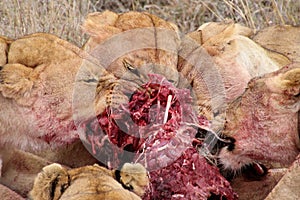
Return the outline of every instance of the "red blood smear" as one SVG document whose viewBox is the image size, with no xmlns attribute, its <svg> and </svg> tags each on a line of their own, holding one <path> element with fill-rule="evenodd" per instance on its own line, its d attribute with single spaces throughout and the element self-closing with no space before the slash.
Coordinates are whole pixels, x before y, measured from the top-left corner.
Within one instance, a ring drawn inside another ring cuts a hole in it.
<svg viewBox="0 0 300 200">
<path fill-rule="evenodd" d="M 194 148 L 187 148 L 184 152 L 177 160 L 170 165 L 161 169 L 154 171 L 150 172 L 150 187 L 144 196 L 142 200 L 177 199 L 191 200 L 198 199 L 206 199 L 213 194 L 219 198 L 217 199 L 226 199 L 230 200 L 238 198 L 236 193 L 232 189 L 229 182 L 220 174 L 217 167 L 209 165 L 205 158 L 200 155 Z"/>
<path fill-rule="evenodd" d="M 132 147 L 129 149 L 137 155 L 131 161 L 154 166 L 159 162 L 162 166 L 158 170 L 150 172 L 151 189 L 145 194 L 144 199 L 207 199 L 212 193 L 228 199 L 236 199 L 237 197 L 224 177 L 221 176 L 217 168 L 209 164 L 191 145 L 194 137 L 197 131 L 197 127 L 194 127 L 189 124 L 196 124 L 204 126 L 209 126 L 209 121 L 205 118 L 197 115 L 192 106 L 192 99 L 189 90 L 176 88 L 161 75 L 151 74 L 149 82 L 145 84 L 131 96 L 130 102 L 126 105 L 121 105 L 117 108 L 108 108 L 101 114 L 97 117 L 97 121 L 88 123 L 89 129 L 95 130 L 89 136 L 92 146 L 96 146 L 99 152 L 105 155 L 109 155 L 108 161 L 115 162 L 113 167 L 117 167 L 118 163 L 118 155 L 122 154 L 122 150 L 129 145 Z M 167 100 L 169 95 L 172 96 L 167 122 L 163 123 L 164 116 L 166 111 Z M 102 129 L 105 135 L 108 136 L 109 140 L 102 141 L 105 136 L 98 134 L 102 131 L 96 131 L 97 127 Z M 112 144 L 110 148 L 105 148 L 104 142 Z M 168 151 L 159 151 L 159 149 L 166 147 Z M 98 122 L 100 126 L 94 124 Z"/>
</svg>

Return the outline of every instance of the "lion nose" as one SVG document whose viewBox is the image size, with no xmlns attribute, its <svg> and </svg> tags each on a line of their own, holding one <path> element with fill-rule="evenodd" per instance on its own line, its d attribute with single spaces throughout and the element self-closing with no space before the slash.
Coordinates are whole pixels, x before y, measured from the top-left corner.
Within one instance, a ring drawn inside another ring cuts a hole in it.
<svg viewBox="0 0 300 200">
<path fill-rule="evenodd" d="M 212 130 L 207 130 L 199 128 L 198 129 L 197 133 L 195 137 L 197 140 L 192 141 L 196 144 L 198 140 L 198 142 L 202 147 L 206 148 L 211 154 L 215 155 L 219 153 L 220 149 L 224 148 L 226 146 L 229 151 L 233 151 L 235 147 L 235 144 L 236 140 L 232 137 L 230 137 L 223 135 L 217 133 Z M 201 142 L 201 143 L 199 142 L 200 140 Z"/>
</svg>

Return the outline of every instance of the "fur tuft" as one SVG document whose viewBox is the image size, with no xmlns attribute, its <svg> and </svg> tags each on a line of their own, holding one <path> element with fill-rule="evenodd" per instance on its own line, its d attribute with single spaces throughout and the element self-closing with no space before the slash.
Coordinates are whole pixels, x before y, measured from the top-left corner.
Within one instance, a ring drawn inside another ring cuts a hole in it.
<svg viewBox="0 0 300 200">
<path fill-rule="evenodd" d="M 122 168 L 120 174 L 121 177 L 120 180 L 126 187 L 132 188 L 133 192 L 140 196 L 142 196 L 143 195 L 145 191 L 144 188 L 148 186 L 149 182 L 146 169 L 140 164 L 138 163 L 135 164 L 125 163 Z"/>
<path fill-rule="evenodd" d="M 70 181 L 69 176 L 67 170 L 60 165 L 55 163 L 54 163 L 43 168 L 42 172 L 40 172 L 35 180 L 33 188 L 30 192 L 28 197 L 32 200 L 57 200 L 61 197 L 62 193 L 66 190 L 70 183 L 69 184 Z"/>
</svg>

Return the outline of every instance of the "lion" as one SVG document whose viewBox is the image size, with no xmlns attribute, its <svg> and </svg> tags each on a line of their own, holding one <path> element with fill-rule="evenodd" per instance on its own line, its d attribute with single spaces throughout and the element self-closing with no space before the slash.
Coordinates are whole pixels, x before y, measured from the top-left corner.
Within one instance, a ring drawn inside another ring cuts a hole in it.
<svg viewBox="0 0 300 200">
<path fill-rule="evenodd" d="M 94 163 L 95 159 L 86 151 L 76 158 L 76 153 L 83 148 L 79 138 L 78 126 L 73 117 L 79 114 L 84 120 L 101 114 L 108 105 L 112 104 L 111 92 L 119 85 L 124 86 L 129 85 L 131 77 L 121 80 L 117 75 L 122 76 L 118 71 L 131 73 L 133 66 L 142 67 L 139 65 L 157 63 L 168 67 L 152 67 L 153 71 L 163 73 L 175 82 L 178 80 L 176 68 L 177 64 L 177 51 L 179 47 L 179 39 L 176 31 L 176 26 L 148 13 L 131 12 L 118 15 L 118 20 L 114 25 L 120 30 L 130 30 L 136 26 L 150 29 L 152 45 L 158 44 L 164 37 L 157 38 L 153 33 L 157 33 L 157 27 L 164 28 L 172 33 L 169 41 L 171 52 L 165 52 L 158 49 L 142 50 L 127 54 L 118 60 L 119 66 L 112 64 L 110 69 L 102 62 L 105 57 L 98 57 L 92 54 L 92 46 L 88 48 L 92 41 L 100 35 L 96 27 L 101 26 L 101 21 L 97 22 L 98 14 L 93 15 L 97 20 L 88 28 L 84 26 L 88 32 L 92 32 L 92 27 L 95 26 L 95 34 L 91 34 L 90 40 L 82 49 L 54 35 L 45 33 L 35 33 L 13 40 L 1 39 L 0 46 L 1 63 L 0 78 L 0 107 L 1 111 L 0 118 L 0 148 L 8 150 L 14 148 L 41 156 L 50 162 L 58 162 L 73 167 Z M 86 103 L 86 88 L 95 88 L 96 98 L 90 103 Z M 74 106 L 74 95 L 81 107 L 75 111 Z M 22 185 L 15 189 L 23 192 L 27 188 Z M 2 179 L 6 184 L 10 184 L 12 180 Z M 132 63 L 132 60 L 139 60 L 138 63 Z M 142 25 L 145 21 L 146 26 L 140 26 L 137 21 Z M 112 37 L 114 33 L 106 35 Z M 23 174 L 18 177 L 23 177 L 27 174 Z M 75 89 L 76 84 L 80 86 Z M 144 67 L 150 70 L 151 67 Z M 112 70 L 114 65 L 116 70 Z M 7 160 L 2 161 L 6 164 Z M 90 18 L 88 16 L 87 24 Z M 73 94 L 75 90 L 77 95 Z M 6 170 L 3 175 L 6 176 Z"/>
<path fill-rule="evenodd" d="M 156 16 L 146 12 L 138 12 L 132 11 L 119 14 L 109 11 L 105 11 L 101 13 L 97 12 L 88 14 L 83 25 L 84 32 L 90 36 L 83 49 L 95 56 L 108 59 L 103 60 L 103 64 L 108 71 L 113 73 L 116 77 L 120 77 L 130 79 L 134 79 L 133 75 L 127 67 L 124 67 L 124 61 L 138 69 L 143 67 L 150 73 L 161 73 L 176 84 L 178 81 L 177 64 L 178 58 L 177 53 L 180 47 L 180 37 L 178 27 L 172 23 L 164 20 Z M 105 56 L 106 51 L 110 55 Z M 110 48 L 109 52 L 106 48 Z"/>
<path fill-rule="evenodd" d="M 11 190 L 5 186 L 1 184 L 0 185 L 0 194 L 3 199 L 4 196 L 4 199 L 9 199 L 20 200 L 24 200 L 24 198 L 23 198 L 15 192 Z"/>
<path fill-rule="evenodd" d="M 269 50 L 273 51 L 278 52 L 284 55 L 294 62 L 300 62 L 300 46 L 299 48 L 300 40 L 300 26 L 282 25 L 278 25 L 274 26 L 271 26 L 263 29 L 259 31 L 253 36 L 253 40 L 257 43 Z"/>
<path fill-rule="evenodd" d="M 300 151 L 299 129 L 298 128 L 299 123 L 298 115 L 300 108 L 300 63 L 293 63 L 274 72 L 266 74 L 260 77 L 253 78 L 248 84 L 246 91 L 238 98 L 229 105 L 226 115 L 226 123 L 222 133 L 226 136 L 234 138 L 233 142 L 229 146 L 222 147 L 218 157 L 224 169 L 238 171 L 247 165 L 257 162 L 263 163 L 270 168 L 274 168 L 277 166 L 286 167 L 290 166 Z"/>
<path fill-rule="evenodd" d="M 182 43 L 181 51 L 179 52 L 179 56 L 189 57 L 180 59 L 178 65 L 178 70 L 191 83 L 197 97 L 197 103 L 200 113 L 205 115 L 209 119 L 213 119 L 217 113 L 222 113 L 222 108 L 226 107 L 226 104 L 231 102 L 240 96 L 246 88 L 248 83 L 253 77 L 260 76 L 267 73 L 275 71 L 292 62 L 288 58 L 281 54 L 269 51 L 265 49 L 250 39 L 254 32 L 252 29 L 230 21 L 223 22 L 211 22 L 204 24 L 196 31 L 187 34 Z"/>
<path fill-rule="evenodd" d="M 0 97 L 1 103 L 0 107 L 1 111 L 0 118 L 0 146 L 11 146 L 24 150 L 34 152 L 45 149 L 53 149 L 56 147 L 71 143 L 80 140 L 73 120 L 72 103 L 72 98 L 74 87 L 75 78 L 85 58 L 86 64 L 91 59 L 84 51 L 68 42 L 61 39 L 54 35 L 43 33 L 39 33 L 26 36 L 11 42 L 7 56 L 7 63 L 2 68 L 0 72 Z M 105 77 L 112 82 L 116 78 L 98 65 L 97 68 L 103 79 Z M 104 102 L 102 108 L 98 108 L 99 112 L 106 106 L 104 93 L 109 91 L 103 89 L 98 101 Z"/>
<path fill-rule="evenodd" d="M 146 63 L 155 63 L 167 66 L 176 75 L 178 39 L 176 33 L 170 41 L 174 46 L 174 53 L 162 52 L 158 49 L 148 50 L 138 50 L 121 58 L 116 61 L 122 65 L 112 65 L 106 69 L 102 62 L 105 57 L 95 57 L 90 55 L 94 39 L 101 35 L 99 31 L 98 26 L 107 28 L 106 24 L 100 20 L 98 24 L 96 22 L 103 15 L 95 14 L 91 14 L 87 19 L 84 26 L 85 30 L 91 33 L 95 31 L 97 35 L 92 34 L 90 39 L 85 46 L 83 50 L 68 42 L 61 39 L 54 35 L 43 33 L 38 33 L 25 36 L 10 43 L 7 54 L 7 62 L 2 68 L 0 72 L 0 97 L 1 103 L 0 108 L 2 111 L 0 115 L 0 145 L 11 145 L 27 151 L 38 151 L 42 149 L 54 148 L 61 145 L 70 144 L 79 139 L 74 122 L 72 106 L 73 102 L 74 87 L 77 77 L 77 81 L 84 84 L 79 90 L 86 86 L 96 87 L 96 93 L 95 105 L 96 115 L 101 113 L 108 105 L 107 99 L 113 89 L 117 85 L 125 85 L 130 83 L 128 79 L 119 81 L 119 77 L 126 71 L 130 71 L 129 66 L 141 67 L 139 66 Z M 163 27 L 172 32 L 176 32 L 174 26 L 155 16 L 145 13 L 130 12 L 118 15 L 118 19 L 114 25 L 120 30 L 129 30 L 135 27 L 148 27 L 152 28 Z M 170 74 L 165 66 L 158 69 L 167 76 L 175 77 L 173 82 L 177 82 L 177 76 Z M 80 111 L 84 117 L 91 117 L 84 114 L 89 109 L 83 108 Z M 152 35 L 151 41 L 155 42 L 159 39 Z M 86 100 L 85 96 L 81 96 L 81 103 Z M 137 61 L 141 64 L 131 63 L 131 60 Z M 82 68 L 87 69 L 83 73 L 79 73 Z M 83 106 L 90 107 L 90 105 L 85 105 L 82 103 Z M 11 123 L 11 119 L 14 119 L 14 123 Z M 104 16 L 109 11 L 103 13 Z M 118 71 L 122 71 L 119 75 Z"/>
<path fill-rule="evenodd" d="M 7 169 L 18 169 L 18 167 L 9 162 L 7 156 L 2 154 L 4 152 L 13 152 L 13 149 L 30 152 L 36 155 L 40 155 L 50 162 L 59 162 L 69 166 L 74 167 L 95 163 L 96 159 L 84 148 L 81 142 L 73 120 L 72 103 L 72 99 L 75 77 L 84 59 L 86 63 L 90 60 L 84 51 L 68 42 L 61 39 L 54 35 L 42 33 L 28 35 L 10 42 L 6 43 L 5 57 L 5 62 L 0 71 L 0 107 L 1 111 L 0 118 L 0 160 L 3 159 L 2 164 L 6 166 L 1 170 L 4 177 L 0 178 L 1 183 L 10 186 L 11 183 L 17 180 L 18 184 L 14 183 L 16 191 L 25 192 L 27 188 L 22 181 L 27 178 L 26 171 L 23 175 L 21 172 L 15 180 L 13 176 L 8 177 Z M 105 93 L 107 90 L 100 90 L 104 93 L 99 92 L 103 98 L 98 98 L 98 102 L 103 101 L 103 110 L 105 106 Z M 113 81 L 114 77 L 103 69 L 103 77 L 113 77 L 109 80 Z M 97 67 L 98 71 L 103 68 Z M 27 153 L 21 156 L 27 156 Z"/>
<path fill-rule="evenodd" d="M 105 199 L 125 199 L 123 200 L 131 199 L 138 200 L 144 194 L 144 190 L 149 183 L 146 169 L 140 164 L 135 164 L 125 163 L 120 170 L 109 170 L 96 164 L 91 166 L 86 166 L 73 169 L 68 169 L 56 163 L 54 163 L 43 168 L 42 172 L 39 173 L 36 178 L 32 189 L 29 194 L 29 199 L 34 200 L 69 200 L 73 199 L 80 200 Z"/>
<path fill-rule="evenodd" d="M 192 87 L 196 94 L 199 113 L 211 119 L 218 114 L 218 110 L 211 111 L 210 102 L 210 93 L 216 100 L 217 107 L 224 102 L 218 102 L 219 96 L 225 96 L 225 103 L 229 102 L 242 94 L 247 86 L 247 82 L 254 76 L 258 76 L 278 69 L 290 62 L 288 58 L 280 54 L 269 52 L 251 40 L 252 30 L 233 23 L 222 24 L 214 30 L 214 23 L 208 24 L 202 27 L 196 32 L 189 34 L 193 40 L 194 45 L 189 45 L 181 41 L 178 30 L 176 26 L 148 13 L 131 12 L 120 14 L 107 11 L 101 13 L 93 13 L 88 16 L 83 26 L 85 32 L 91 36 L 82 49 L 51 34 L 39 33 L 28 35 L 13 41 L 6 39 L 0 39 L 0 60 L 2 66 L 0 72 L 0 148 L 15 148 L 41 155 L 53 162 L 59 162 L 73 167 L 77 165 L 85 165 L 84 161 L 78 164 L 76 158 L 69 162 L 64 161 L 73 153 L 72 148 L 65 152 L 61 151 L 56 152 L 57 148 L 69 146 L 79 142 L 78 126 L 74 121 L 74 115 L 82 118 L 83 122 L 93 114 L 98 115 L 117 100 L 112 93 L 116 91 L 121 103 L 127 98 L 121 91 L 127 87 L 137 88 L 141 81 L 147 81 L 146 73 L 158 73 L 162 74 L 177 87 Z M 205 85 L 209 83 L 218 90 L 224 81 L 225 91 L 208 91 Z M 200 48 L 206 57 L 201 57 L 202 54 L 189 54 L 192 47 Z M 199 61 L 203 63 L 204 68 L 201 72 L 192 66 Z M 74 114 L 74 95 L 81 106 Z M 221 75 L 218 80 L 213 78 L 216 71 L 210 71 L 212 65 Z M 196 63 L 189 63 L 178 61 L 180 57 Z M 88 88 L 95 88 L 92 95 L 86 92 Z M 96 98 L 91 102 L 87 102 L 88 95 Z M 80 154 L 84 159 L 87 154 Z M 48 151 L 52 152 L 49 159 Z M 133 184 L 126 185 L 130 188 Z M 180 75 L 184 77 L 182 81 Z M 66 190 L 70 189 L 69 185 Z"/>
</svg>

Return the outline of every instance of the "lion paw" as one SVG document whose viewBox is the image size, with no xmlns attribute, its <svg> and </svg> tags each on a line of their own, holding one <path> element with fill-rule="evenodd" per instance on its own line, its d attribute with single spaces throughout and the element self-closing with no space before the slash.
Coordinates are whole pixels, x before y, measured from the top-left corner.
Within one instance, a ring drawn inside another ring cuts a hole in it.
<svg viewBox="0 0 300 200">
<path fill-rule="evenodd" d="M 35 200 L 35 199 L 40 200 L 58 200 L 62 194 L 66 189 L 69 185 L 70 179 L 67 170 L 60 165 L 55 163 L 54 163 L 43 168 L 42 172 L 39 173 L 36 178 L 34 184 L 33 189 L 30 191 L 29 195 L 30 199 Z"/>
</svg>

